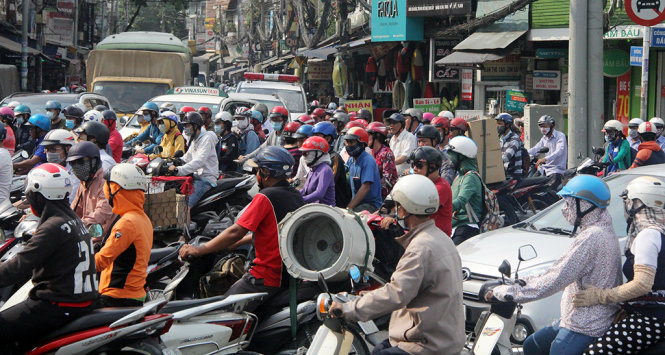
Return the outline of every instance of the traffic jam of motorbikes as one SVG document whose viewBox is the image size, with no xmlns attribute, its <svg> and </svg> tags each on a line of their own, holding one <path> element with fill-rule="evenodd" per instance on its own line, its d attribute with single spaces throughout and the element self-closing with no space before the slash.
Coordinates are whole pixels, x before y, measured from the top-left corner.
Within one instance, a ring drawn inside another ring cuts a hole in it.
<svg viewBox="0 0 665 355">
<path fill-rule="evenodd" d="M 665 100 L 660 97 L 662 52 L 652 51 L 657 72 L 648 74 L 649 45 L 658 49 L 665 2 L 628 0 L 606 5 L 606 19 L 657 16 L 612 36 L 605 34 L 604 62 L 596 69 L 591 54 L 597 44 L 591 24 L 595 0 L 589 0 L 588 41 L 578 42 L 588 7 L 566 2 L 566 41 L 537 31 L 547 1 L 443 1 L 445 9 L 426 1 L 407 0 L 408 13 L 401 2 L 379 1 L 379 12 L 371 19 L 371 2 L 287 1 L 268 22 L 251 1 L 221 5 L 216 1 L 183 2 L 187 27 L 160 10 L 161 22 L 151 25 L 142 1 L 126 1 L 124 21 L 117 1 L 108 1 L 110 25 L 101 14 L 100 40 L 79 51 L 64 76 L 43 59 L 36 82 L 30 28 L 26 25 L 16 65 L 0 65 L 0 79 L 15 89 L 0 92 L 0 354 L 278 354 L 282 355 L 395 354 L 477 355 L 542 354 L 664 354 L 665 350 L 665 124 Z M 643 41 L 638 64 L 625 42 Z M 198 41 L 198 25 L 210 32 L 208 41 Z M 439 39 L 454 29 L 466 38 Z M 527 24 L 523 31 L 501 26 Z"/>
</svg>

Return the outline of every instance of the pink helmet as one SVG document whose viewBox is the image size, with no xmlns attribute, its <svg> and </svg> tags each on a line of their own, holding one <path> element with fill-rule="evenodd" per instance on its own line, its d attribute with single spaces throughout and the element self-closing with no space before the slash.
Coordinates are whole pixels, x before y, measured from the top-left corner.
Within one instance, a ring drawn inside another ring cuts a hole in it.
<svg viewBox="0 0 665 355">
<path fill-rule="evenodd" d="M 13 109 L 9 107 L 5 106 L 5 107 L 0 108 L 0 116 L 11 116 L 13 119 L 15 115 Z"/>
<path fill-rule="evenodd" d="M 423 122 L 430 123 L 433 119 L 435 116 L 434 114 L 429 112 L 424 112 L 422 116 Z"/>
</svg>

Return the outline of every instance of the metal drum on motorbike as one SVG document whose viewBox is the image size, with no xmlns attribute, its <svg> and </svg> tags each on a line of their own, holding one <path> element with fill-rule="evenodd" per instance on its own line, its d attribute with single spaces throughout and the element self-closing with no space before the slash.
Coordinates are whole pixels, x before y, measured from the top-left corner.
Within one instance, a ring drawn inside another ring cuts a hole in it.
<svg viewBox="0 0 665 355">
<path fill-rule="evenodd" d="M 375 242 L 371 231 L 362 216 L 352 211 L 320 204 L 308 204 L 287 215 L 280 224 L 280 239 L 279 246 L 282 259 L 289 273 L 295 278 L 316 281 L 320 272 L 326 281 L 340 281 L 348 278 L 349 269 L 354 265 L 372 272 L 372 262 L 375 252 Z"/>
</svg>

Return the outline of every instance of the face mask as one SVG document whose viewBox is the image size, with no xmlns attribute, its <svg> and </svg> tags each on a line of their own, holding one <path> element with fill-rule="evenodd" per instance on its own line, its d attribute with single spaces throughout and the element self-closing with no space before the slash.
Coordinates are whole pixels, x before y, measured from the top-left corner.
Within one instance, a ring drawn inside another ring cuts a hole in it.
<svg viewBox="0 0 665 355">
<path fill-rule="evenodd" d="M 214 128 L 215 133 L 218 133 L 219 134 L 223 132 L 222 126 L 220 125 L 215 125 Z"/>
<path fill-rule="evenodd" d="M 505 133 L 506 129 L 506 127 L 504 126 L 498 126 L 497 129 L 499 135 L 503 135 Z"/>
<path fill-rule="evenodd" d="M 149 115 L 143 115 L 143 120 L 146 122 L 150 122 L 151 120 L 151 116 Z"/>
<path fill-rule="evenodd" d="M 244 119 L 236 121 L 238 122 L 237 127 L 242 130 L 246 129 L 249 125 L 249 123 L 247 119 L 246 118 Z"/>
<path fill-rule="evenodd" d="M 166 129 L 167 131 L 165 124 L 159 124 L 158 127 L 160 132 L 165 133 L 166 133 Z"/>
<path fill-rule="evenodd" d="M 309 151 L 311 152 L 306 152 L 304 156 L 305 160 L 307 166 L 310 167 L 319 160 L 320 157 L 319 157 L 317 152 L 315 151 Z"/>
<path fill-rule="evenodd" d="M 22 125 L 24 121 L 22 116 L 18 116 L 16 119 L 16 122 L 18 126 L 21 126 Z"/>
<path fill-rule="evenodd" d="M 90 178 L 91 173 L 91 169 L 90 165 L 84 162 L 78 163 L 79 162 L 72 164 L 72 171 L 75 176 L 81 181 L 88 181 Z"/>
<path fill-rule="evenodd" d="M 540 130 L 543 135 L 547 135 L 549 133 L 550 129 L 551 128 L 541 127 Z"/>
<path fill-rule="evenodd" d="M 186 137 L 191 137 L 193 133 L 192 129 L 190 128 L 184 128 L 183 133 Z"/>
<path fill-rule="evenodd" d="M 605 135 L 604 138 L 605 142 L 608 142 L 608 144 L 611 140 L 609 136 Z"/>
<path fill-rule="evenodd" d="M 273 130 L 277 131 L 281 131 L 282 125 L 282 123 L 281 122 L 277 122 L 271 121 L 271 125 L 273 129 Z"/>
<path fill-rule="evenodd" d="M 47 111 L 47 117 L 52 120 L 55 118 L 54 115 L 55 114 L 51 111 Z"/>
<path fill-rule="evenodd" d="M 629 128 L 628 133 L 631 138 L 636 138 L 638 136 L 638 132 L 637 129 L 630 129 Z"/>
<path fill-rule="evenodd" d="M 64 161 L 62 161 L 60 153 L 46 153 L 47 157 L 47 162 L 50 163 L 60 164 Z"/>
<path fill-rule="evenodd" d="M 362 153 L 363 149 L 361 145 L 359 144 L 358 144 L 351 146 L 347 146 L 346 149 L 347 152 L 350 156 L 355 157 L 359 156 Z"/>
<path fill-rule="evenodd" d="M 65 123 L 66 128 L 70 129 L 70 130 L 74 128 L 75 126 L 75 121 L 73 120 L 67 119 Z"/>
<path fill-rule="evenodd" d="M 569 223 L 569 224 L 574 225 L 577 215 L 576 210 L 575 212 L 576 207 L 575 205 L 574 198 L 570 197 L 564 197 L 565 202 L 561 210 L 565 220 Z"/>
<path fill-rule="evenodd" d="M 400 218 L 396 210 L 394 217 L 395 220 L 401 228 L 405 230 L 408 229 L 405 222 L 405 218 L 408 217 L 408 213 L 405 217 L 402 218 Z"/>
</svg>

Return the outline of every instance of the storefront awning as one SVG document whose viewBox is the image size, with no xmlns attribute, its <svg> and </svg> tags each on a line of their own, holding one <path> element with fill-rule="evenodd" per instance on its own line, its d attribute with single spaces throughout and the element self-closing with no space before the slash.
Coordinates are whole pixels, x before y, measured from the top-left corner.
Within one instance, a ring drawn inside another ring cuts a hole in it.
<svg viewBox="0 0 665 355">
<path fill-rule="evenodd" d="M 503 49 L 509 46 L 520 37 L 527 32 L 526 30 L 524 31 L 515 31 L 493 32 L 476 32 L 472 34 L 453 48 L 456 51 L 473 50 L 471 51 L 494 49 Z"/>
<path fill-rule="evenodd" d="M 441 65 L 468 64 L 481 64 L 490 61 L 500 60 L 512 52 L 512 49 L 501 49 L 499 50 L 473 51 L 457 51 L 435 62 L 436 64 Z"/>
<path fill-rule="evenodd" d="M 306 57 L 310 58 L 314 58 L 327 59 L 328 56 L 337 52 L 337 45 L 333 45 L 324 47 L 321 48 L 298 51 L 297 55 Z"/>
<path fill-rule="evenodd" d="M 248 71 L 249 68 L 245 67 L 241 68 L 235 68 L 235 69 L 228 72 L 228 74 L 229 76 L 240 73 Z"/>
<path fill-rule="evenodd" d="M 16 53 L 20 53 L 22 52 L 22 48 L 21 44 L 10 39 L 9 38 L 0 36 L 0 47 L 4 48 L 8 50 Z M 39 54 L 39 51 L 35 50 L 34 48 L 28 47 L 28 54 Z"/>
</svg>

